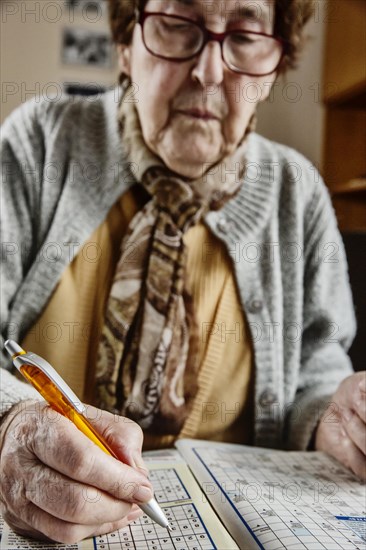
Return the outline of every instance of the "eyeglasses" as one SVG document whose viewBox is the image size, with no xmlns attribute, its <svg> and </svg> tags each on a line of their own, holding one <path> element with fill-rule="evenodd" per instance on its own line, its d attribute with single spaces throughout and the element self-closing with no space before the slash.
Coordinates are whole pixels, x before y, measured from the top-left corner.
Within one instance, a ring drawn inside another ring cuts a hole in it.
<svg viewBox="0 0 366 550">
<path fill-rule="evenodd" d="M 144 12 L 137 15 L 136 19 L 141 26 L 144 45 L 151 54 L 162 59 L 180 62 L 189 60 L 200 54 L 209 40 L 220 42 L 222 58 L 227 67 L 234 72 L 251 76 L 264 76 L 274 73 L 280 64 L 285 52 L 285 41 L 280 38 L 265 33 L 242 30 L 231 30 L 221 33 L 215 33 L 210 31 L 203 25 L 186 17 L 167 14 L 160 12 Z"/>
</svg>

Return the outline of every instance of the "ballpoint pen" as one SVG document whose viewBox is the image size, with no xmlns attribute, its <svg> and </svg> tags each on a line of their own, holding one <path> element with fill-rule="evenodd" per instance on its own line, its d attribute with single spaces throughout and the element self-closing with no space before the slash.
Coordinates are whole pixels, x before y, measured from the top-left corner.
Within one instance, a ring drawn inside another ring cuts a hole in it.
<svg viewBox="0 0 366 550">
<path fill-rule="evenodd" d="M 101 449 L 108 454 L 119 460 L 113 450 L 95 429 L 85 416 L 86 408 L 80 401 L 71 389 L 53 367 L 45 360 L 36 354 L 23 350 L 15 341 L 7 340 L 4 345 L 6 350 L 12 358 L 13 364 L 17 369 L 33 386 L 50 405 L 55 410 L 72 421 L 81 432 L 82 432 Z M 139 504 L 139 506 L 150 518 L 161 526 L 171 530 L 167 519 L 156 500 L 153 498 L 144 504 Z"/>
</svg>

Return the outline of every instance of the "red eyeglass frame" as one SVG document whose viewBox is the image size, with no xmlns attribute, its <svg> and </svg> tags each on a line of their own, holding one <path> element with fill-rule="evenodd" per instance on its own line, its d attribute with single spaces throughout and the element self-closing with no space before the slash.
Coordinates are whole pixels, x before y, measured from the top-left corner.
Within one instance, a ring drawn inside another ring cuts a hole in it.
<svg viewBox="0 0 366 550">
<path fill-rule="evenodd" d="M 252 31 L 248 31 L 241 29 L 233 29 L 220 33 L 216 33 L 209 30 L 202 23 L 183 16 L 178 16 L 161 12 L 140 12 L 136 9 L 135 16 L 136 22 L 141 25 L 143 42 L 145 47 L 150 54 L 158 58 L 174 62 L 184 62 L 190 60 L 199 55 L 200 55 L 206 45 L 210 41 L 217 41 L 220 45 L 222 61 L 229 70 L 238 74 L 256 77 L 267 76 L 276 72 L 286 54 L 286 48 L 287 42 L 280 37 L 261 32 Z M 151 16 L 157 16 L 155 15 L 178 19 L 187 22 L 191 23 L 199 28 L 203 31 L 204 38 L 201 48 L 194 54 L 188 57 L 184 58 L 167 57 L 154 53 L 146 44 L 144 34 L 144 22 Z M 282 50 L 280 58 L 274 70 L 264 74 L 257 74 L 240 71 L 229 66 L 224 59 L 223 50 L 223 43 L 227 36 L 236 32 L 263 36 L 271 38 L 280 44 Z"/>
</svg>

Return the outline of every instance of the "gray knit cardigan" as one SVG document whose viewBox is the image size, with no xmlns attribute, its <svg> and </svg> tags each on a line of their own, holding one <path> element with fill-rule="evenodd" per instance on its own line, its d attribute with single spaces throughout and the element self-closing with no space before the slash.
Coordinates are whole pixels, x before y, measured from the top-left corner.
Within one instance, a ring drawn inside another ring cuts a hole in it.
<svg viewBox="0 0 366 550">
<path fill-rule="evenodd" d="M 353 372 L 347 352 L 356 330 L 344 249 L 326 187 L 314 166 L 297 151 L 252 133 L 248 139 L 247 167 L 240 193 L 219 211 L 208 213 L 204 222 L 226 246 L 231 257 L 242 307 L 246 315 L 254 346 L 255 380 L 254 397 L 255 409 L 254 444 L 261 446 L 298 449 L 307 449 L 319 417 L 342 379 Z M 2 175 L 2 248 L 1 345 L 7 337 L 20 341 L 39 316 L 66 267 L 124 191 L 134 182 L 138 167 L 132 167 L 127 163 L 118 132 L 117 111 L 120 89 L 116 88 L 97 98 L 65 97 L 54 101 L 34 99 L 22 105 L 4 122 L 1 135 Z M 15 402 L 35 395 L 33 389 L 12 376 L 9 358 L 2 352 L 1 386 L 2 412 L 8 410 Z"/>
</svg>

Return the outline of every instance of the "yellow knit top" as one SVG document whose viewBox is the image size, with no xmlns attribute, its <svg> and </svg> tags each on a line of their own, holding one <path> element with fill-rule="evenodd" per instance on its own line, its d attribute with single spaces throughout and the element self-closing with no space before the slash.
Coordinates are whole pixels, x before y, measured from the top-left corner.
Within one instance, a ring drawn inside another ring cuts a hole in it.
<svg viewBox="0 0 366 550">
<path fill-rule="evenodd" d="M 224 245 L 201 223 L 189 229 L 184 238 L 187 249 L 187 287 L 192 296 L 200 333 L 200 369 L 198 377 L 199 389 L 194 400 L 193 406 L 179 436 L 250 444 L 252 437 L 251 428 L 253 424 L 253 351 L 247 324 L 240 305 L 231 262 Z M 23 347 L 42 356 L 50 362 L 81 399 L 88 403 L 93 403 L 95 364 L 99 338 L 104 318 L 104 311 L 119 255 L 120 243 L 131 219 L 141 206 L 134 191 L 129 189 L 112 208 L 104 221 L 94 232 L 64 272 L 59 283 L 40 317 L 27 334 L 22 343 Z M 176 436 L 160 436 L 145 432 L 144 449 L 172 446 Z"/>
</svg>

